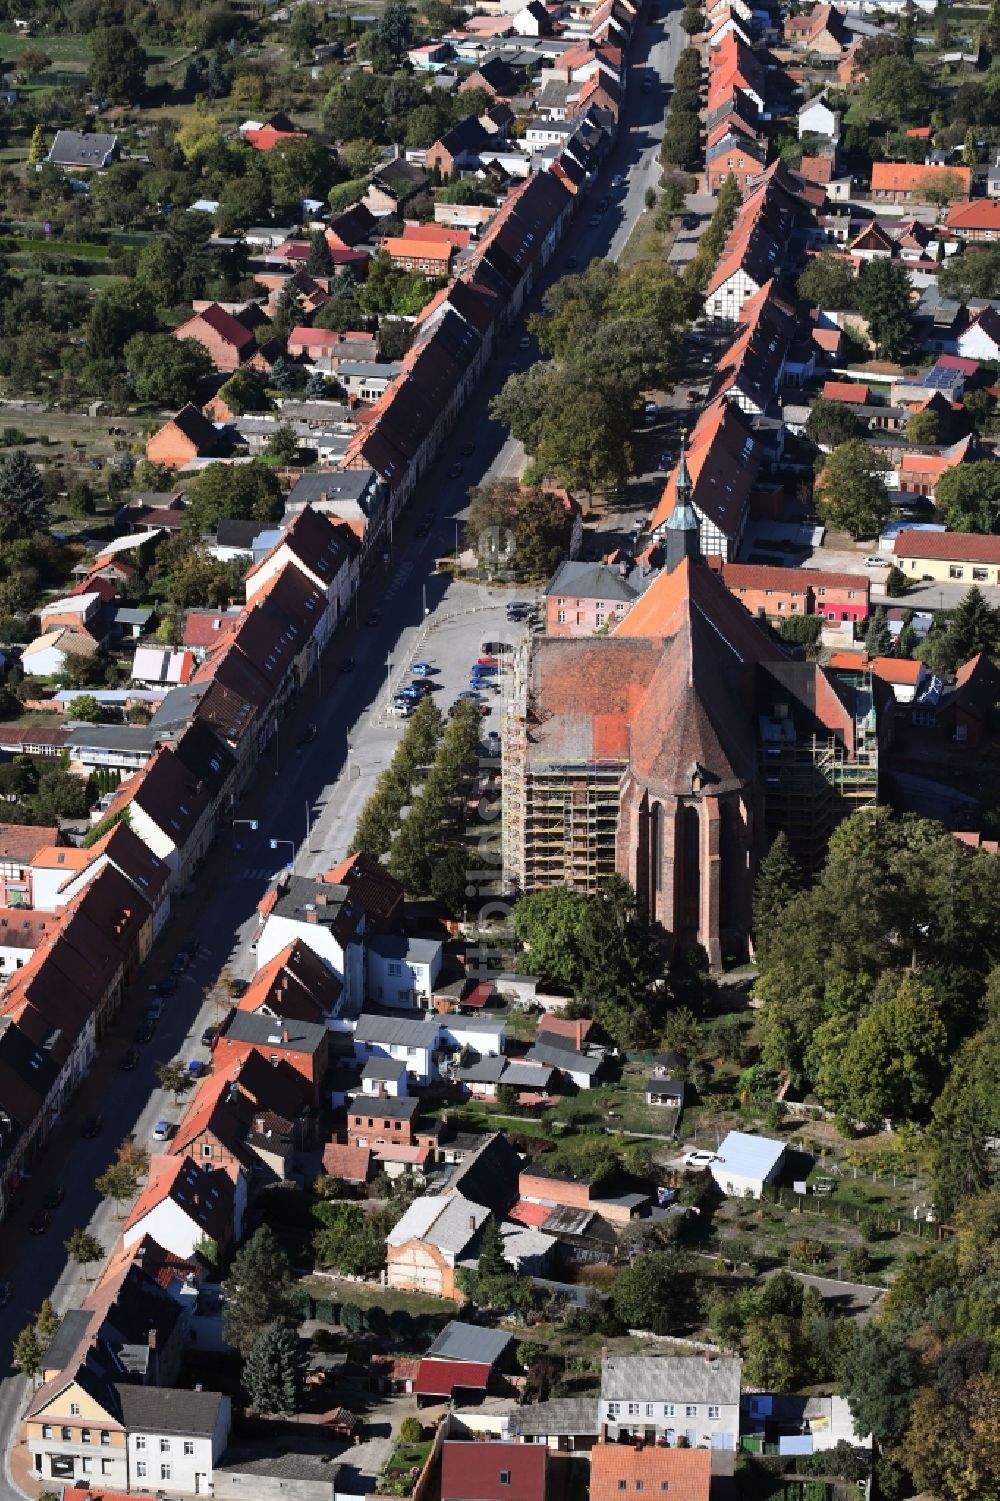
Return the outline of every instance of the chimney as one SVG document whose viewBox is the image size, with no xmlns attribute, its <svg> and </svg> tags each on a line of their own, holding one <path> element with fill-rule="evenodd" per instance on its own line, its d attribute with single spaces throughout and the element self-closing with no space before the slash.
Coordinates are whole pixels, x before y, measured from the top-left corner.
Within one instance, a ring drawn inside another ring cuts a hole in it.
<svg viewBox="0 0 1000 1501">
<path fill-rule="evenodd" d="M 289 1034 L 287 1028 L 282 1028 L 281 1039 L 284 1044 L 288 1044 L 289 1040 Z"/>
<path fill-rule="evenodd" d="M 158 1331 L 154 1328 L 148 1329 L 147 1342 L 149 1349 L 155 1351 L 158 1346 Z"/>
<path fill-rule="evenodd" d="M 476 1226 L 476 1220 L 474 1215 L 470 1213 L 469 1218 L 469 1227 L 470 1231 L 475 1231 L 477 1227 Z"/>
<path fill-rule="evenodd" d="M 319 920 L 316 911 L 312 910 L 307 912 L 306 917 L 307 922 L 314 925 L 318 925 Z"/>
</svg>

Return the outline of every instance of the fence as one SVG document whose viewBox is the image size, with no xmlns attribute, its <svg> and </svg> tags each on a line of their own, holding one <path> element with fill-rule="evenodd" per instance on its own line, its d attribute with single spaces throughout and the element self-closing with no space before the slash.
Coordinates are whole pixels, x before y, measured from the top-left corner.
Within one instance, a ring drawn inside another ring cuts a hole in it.
<svg viewBox="0 0 1000 1501">
<path fill-rule="evenodd" d="M 833 1198 L 805 1197 L 787 1189 L 765 1186 L 761 1197 L 767 1202 L 794 1209 L 801 1214 L 859 1224 L 867 1222 L 876 1229 L 897 1233 L 910 1233 L 920 1237 L 941 1240 L 951 1233 L 947 1227 L 919 1219 L 908 1218 L 899 1213 L 846 1203 Z"/>
</svg>

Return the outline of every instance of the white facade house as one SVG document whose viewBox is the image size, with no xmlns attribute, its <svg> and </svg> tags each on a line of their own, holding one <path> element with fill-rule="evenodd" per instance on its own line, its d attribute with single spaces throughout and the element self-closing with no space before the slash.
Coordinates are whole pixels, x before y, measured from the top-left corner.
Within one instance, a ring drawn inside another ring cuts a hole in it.
<svg viewBox="0 0 1000 1501">
<path fill-rule="evenodd" d="M 315 627 L 313 633 L 316 649 L 322 652 L 348 608 L 358 587 L 360 550 L 353 533 L 347 525 L 316 511 L 308 505 L 292 517 L 281 539 L 245 577 L 245 590 L 248 603 L 287 566 L 293 565 L 326 600 L 323 618 Z"/>
<path fill-rule="evenodd" d="M 739 265 L 720 285 L 709 292 L 705 300 L 705 315 L 712 319 L 735 324 L 745 302 L 761 290 L 763 282 L 756 279 L 744 265 Z M 777 262 L 769 268 L 770 275 L 774 275 L 778 267 Z"/>
<path fill-rule="evenodd" d="M 689 1447 L 735 1450 L 739 1443 L 741 1361 L 737 1358 L 706 1358 L 702 1356 L 638 1356 L 608 1356 L 603 1365 L 597 1420 L 598 1432 L 606 1423 L 609 1439 L 638 1438 L 674 1446 L 683 1438 Z"/>
<path fill-rule="evenodd" d="M 987 308 L 957 338 L 957 352 L 961 357 L 986 361 L 1000 361 L 1000 315 L 993 308 Z"/>
<path fill-rule="evenodd" d="M 147 1235 L 175 1256 L 188 1261 L 207 1237 L 223 1248 L 241 1238 L 247 1199 L 247 1183 L 241 1171 L 233 1178 L 226 1170 L 201 1166 L 193 1158 L 159 1156 L 152 1158 L 147 1184 L 125 1222 L 122 1239 L 126 1251 Z"/>
<path fill-rule="evenodd" d="M 342 888 L 293 876 L 283 879 L 260 905 L 261 921 L 253 942 L 258 970 L 263 967 L 290 943 L 301 942 L 314 952 L 342 983 L 343 991 L 337 1014 L 356 1015 L 362 1006 L 365 992 L 364 912 L 344 897 Z"/>
<path fill-rule="evenodd" d="M 785 1144 L 776 1140 L 731 1130 L 723 1140 L 714 1159 L 710 1165 L 710 1171 L 717 1185 L 726 1196 L 760 1198 L 765 1185 L 774 1182 L 781 1170 L 784 1160 Z"/>
<path fill-rule="evenodd" d="M 128 1486 L 129 1490 L 175 1493 L 186 1495 L 211 1495 L 215 1470 L 228 1441 L 231 1423 L 231 1398 L 220 1393 L 121 1384 L 118 1388 L 126 1431 Z"/>
<path fill-rule="evenodd" d="M 407 1019 L 363 1014 L 358 1017 L 354 1032 L 355 1055 L 362 1063 L 373 1057 L 389 1058 L 405 1064 L 408 1076 L 416 1083 L 428 1083 L 437 1075 L 436 1056 L 440 1033 L 438 1021 L 429 1019 Z"/>
<path fill-rule="evenodd" d="M 820 94 L 811 99 L 798 112 L 798 136 L 800 140 L 807 135 L 818 135 L 834 141 L 840 140 L 840 114 L 829 106 L 824 95 Z"/>
<path fill-rule="evenodd" d="M 361 1075 L 362 1095 L 367 1098 L 404 1098 L 408 1096 L 408 1077 L 405 1060 L 372 1055 L 365 1064 Z"/>
<path fill-rule="evenodd" d="M 430 1005 L 433 990 L 441 970 L 442 946 L 441 941 L 386 934 L 374 936 L 367 943 L 366 998 L 386 1006 L 407 1008 L 418 1007 L 427 1009 Z"/>
<path fill-rule="evenodd" d="M 505 1053 L 506 1023 L 505 1017 L 486 1014 L 469 1015 L 445 1014 L 439 1017 L 441 1044 L 459 1049 L 470 1048 L 482 1056 L 501 1056 Z"/>
</svg>

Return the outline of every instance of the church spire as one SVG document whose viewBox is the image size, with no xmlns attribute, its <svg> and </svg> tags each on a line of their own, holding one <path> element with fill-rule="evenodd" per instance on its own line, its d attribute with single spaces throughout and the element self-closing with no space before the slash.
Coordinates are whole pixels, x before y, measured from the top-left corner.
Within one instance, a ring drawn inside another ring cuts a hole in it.
<svg viewBox="0 0 1000 1501">
<path fill-rule="evenodd" d="M 679 463 L 675 475 L 675 500 L 673 509 L 665 524 L 666 567 L 669 573 L 686 557 L 693 561 L 700 556 L 700 524 L 691 499 L 693 489 L 688 470 L 685 451 L 682 447 Z"/>
</svg>

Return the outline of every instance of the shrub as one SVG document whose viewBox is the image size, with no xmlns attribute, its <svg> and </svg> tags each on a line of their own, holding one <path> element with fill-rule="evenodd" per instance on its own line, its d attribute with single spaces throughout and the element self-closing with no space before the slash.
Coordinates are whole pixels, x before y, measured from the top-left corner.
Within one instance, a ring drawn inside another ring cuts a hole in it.
<svg viewBox="0 0 1000 1501">
<path fill-rule="evenodd" d="M 407 1416 L 402 1421 L 399 1432 L 400 1439 L 405 1443 L 411 1444 L 420 1442 L 423 1437 L 423 1427 L 418 1418 L 414 1416 Z"/>
<path fill-rule="evenodd" d="M 823 1263 L 827 1258 L 827 1251 L 822 1242 L 807 1238 L 802 1238 L 791 1243 L 789 1247 L 789 1253 L 791 1260 L 795 1263 L 808 1266 L 813 1266 Z"/>
</svg>

